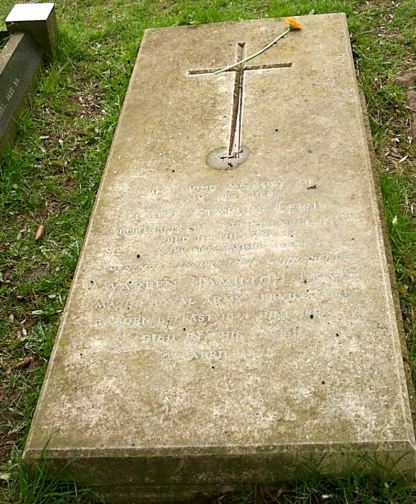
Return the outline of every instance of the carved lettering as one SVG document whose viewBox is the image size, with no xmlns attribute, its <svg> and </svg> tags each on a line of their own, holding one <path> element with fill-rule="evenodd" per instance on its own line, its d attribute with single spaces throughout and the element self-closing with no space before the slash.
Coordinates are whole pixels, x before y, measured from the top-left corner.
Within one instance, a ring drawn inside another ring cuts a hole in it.
<svg viewBox="0 0 416 504">
<path fill-rule="evenodd" d="M 242 333 L 239 331 L 217 331 L 219 332 L 215 332 L 209 333 L 209 337 L 210 337 L 227 340 L 228 341 L 238 342 L 242 342 L 244 338 Z"/>
<path fill-rule="evenodd" d="M 140 336 L 140 339 L 142 343 L 153 343 L 151 344 L 169 343 L 174 342 L 176 338 L 174 334 L 145 334 Z"/>
<path fill-rule="evenodd" d="M 177 283 L 177 279 L 163 279 L 161 280 L 132 281 L 126 281 L 106 282 L 104 285 L 104 289 L 110 291 L 136 291 L 159 290 L 167 290 L 176 287 Z"/>
<path fill-rule="evenodd" d="M 174 210 L 158 211 L 147 210 L 143 210 L 138 212 L 134 215 L 135 220 L 139 221 L 146 220 L 167 220 L 177 218 L 177 214 Z"/>
<path fill-rule="evenodd" d="M 8 108 L 8 105 L 15 95 L 21 81 L 21 79 L 19 78 L 15 78 L 12 82 L 10 86 L 5 93 L 5 102 L 1 102 L 0 105 L 0 119 L 5 114 Z"/>
<path fill-rule="evenodd" d="M 229 357 L 229 352 L 228 352 L 224 350 L 194 350 L 191 354 L 191 360 L 206 360 L 210 361 L 215 360 L 222 360 L 228 357 Z"/>
<path fill-rule="evenodd" d="M 133 327 L 142 326 L 146 326 L 150 324 L 150 320 L 148 318 L 140 317 L 127 317 L 121 318 L 123 317 L 112 316 L 114 317 L 111 317 L 112 324 L 115 326 Z"/>
<path fill-rule="evenodd" d="M 273 286 L 282 285 L 285 281 L 284 274 L 278 276 L 272 275 L 266 275 L 254 277 L 255 276 L 245 276 L 223 277 L 193 277 L 192 283 L 195 288 L 220 287 L 232 287 L 255 286 L 259 285 L 264 286 Z"/>
</svg>

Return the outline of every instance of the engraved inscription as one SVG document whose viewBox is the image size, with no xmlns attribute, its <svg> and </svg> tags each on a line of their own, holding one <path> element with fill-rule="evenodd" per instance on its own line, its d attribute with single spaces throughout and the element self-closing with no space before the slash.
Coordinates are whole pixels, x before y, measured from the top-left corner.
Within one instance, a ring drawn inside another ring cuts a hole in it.
<svg viewBox="0 0 416 504">
<path fill-rule="evenodd" d="M 8 109 L 9 104 L 15 95 L 21 81 L 20 78 L 15 78 L 12 82 L 10 86 L 7 90 L 5 94 L 4 98 L 0 103 L 0 118 L 2 118 L 5 114 Z"/>
<path fill-rule="evenodd" d="M 120 247 L 107 255 L 88 289 L 97 295 L 95 327 L 115 329 L 123 345 L 138 353 L 141 347 L 156 353 L 166 362 L 199 362 L 211 365 L 219 361 L 265 358 L 261 341 L 298 341 L 316 330 L 315 324 L 322 324 L 336 317 L 336 312 L 328 300 L 337 300 L 341 307 L 353 296 L 360 295 L 360 278 L 354 270 L 354 256 L 344 249 L 321 249 L 313 235 L 332 230 L 334 226 L 347 228 L 354 216 L 332 206 L 309 188 L 317 185 L 315 179 L 290 177 L 267 180 L 243 177 L 223 183 L 196 183 L 168 184 L 151 188 L 137 186 L 138 207 L 123 210 L 116 226 L 112 228 Z M 137 253 L 127 258 L 122 251 L 126 243 L 137 248 Z M 116 187 L 121 197 L 131 184 L 119 180 Z"/>
</svg>

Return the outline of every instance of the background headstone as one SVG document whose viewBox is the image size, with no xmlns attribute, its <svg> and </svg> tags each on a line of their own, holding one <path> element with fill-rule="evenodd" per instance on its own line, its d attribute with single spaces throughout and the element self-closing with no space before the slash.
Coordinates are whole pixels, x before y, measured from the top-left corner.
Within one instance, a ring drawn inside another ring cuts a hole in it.
<svg viewBox="0 0 416 504">
<path fill-rule="evenodd" d="M 13 136 L 16 129 L 18 115 L 24 103 L 26 97 L 33 87 L 36 77 L 42 66 L 42 52 L 29 36 L 23 33 L 17 33 L 12 35 L 0 54 L 0 150 L 4 149 Z"/>
<path fill-rule="evenodd" d="M 0 53 L 0 151 L 4 151 L 12 139 L 16 129 L 19 114 L 28 96 L 41 69 L 43 60 L 50 57 L 57 38 L 57 30 L 55 8 L 53 2 L 43 4 L 16 4 L 11 11 L 6 20 L 9 37 L 7 42 Z"/>
</svg>

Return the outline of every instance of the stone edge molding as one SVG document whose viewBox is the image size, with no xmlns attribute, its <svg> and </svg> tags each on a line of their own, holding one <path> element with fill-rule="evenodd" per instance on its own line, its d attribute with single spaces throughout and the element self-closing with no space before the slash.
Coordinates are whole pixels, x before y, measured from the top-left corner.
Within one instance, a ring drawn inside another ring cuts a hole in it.
<svg viewBox="0 0 416 504">
<path fill-rule="evenodd" d="M 6 19 L 6 25 L 10 37 L 0 54 L 0 152 L 4 152 L 12 140 L 16 131 L 18 123 L 18 117 L 34 86 L 42 67 L 43 62 L 50 60 L 57 38 L 57 28 L 55 4 L 16 4 L 12 9 Z"/>
</svg>

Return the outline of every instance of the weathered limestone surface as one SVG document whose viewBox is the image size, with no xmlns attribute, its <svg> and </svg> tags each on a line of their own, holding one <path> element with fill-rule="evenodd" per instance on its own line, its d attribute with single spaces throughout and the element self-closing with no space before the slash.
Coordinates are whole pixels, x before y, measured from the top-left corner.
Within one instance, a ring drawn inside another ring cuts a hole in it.
<svg viewBox="0 0 416 504">
<path fill-rule="evenodd" d="M 284 28 L 281 19 L 147 30 L 129 88 L 24 455 L 27 461 L 36 460 L 48 441 L 47 457 L 57 469 L 72 460 L 66 475 L 81 483 L 100 486 L 113 495 L 157 497 L 247 483 L 291 478 L 304 460 L 323 456 L 327 471 L 341 472 L 352 457 L 366 454 L 381 461 L 400 459 L 399 467 L 413 478 L 415 467 L 415 442 L 397 316 L 368 145 L 344 14 L 302 17 L 303 31 L 292 33 L 252 63 L 256 65 L 292 64 L 279 68 L 265 68 L 244 72 L 242 142 L 250 151 L 247 161 L 227 171 L 208 167 L 207 154 L 228 144 L 236 72 L 213 75 L 204 71 L 235 62 L 237 44 L 245 42 L 248 55 L 274 38 Z"/>
</svg>

